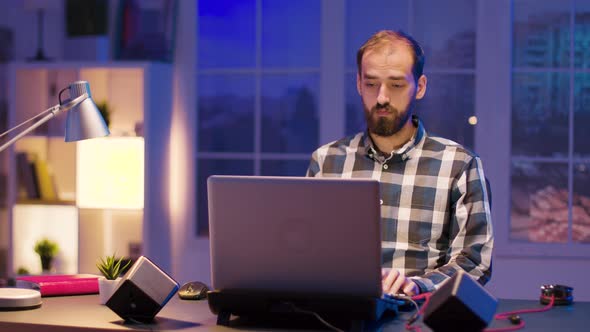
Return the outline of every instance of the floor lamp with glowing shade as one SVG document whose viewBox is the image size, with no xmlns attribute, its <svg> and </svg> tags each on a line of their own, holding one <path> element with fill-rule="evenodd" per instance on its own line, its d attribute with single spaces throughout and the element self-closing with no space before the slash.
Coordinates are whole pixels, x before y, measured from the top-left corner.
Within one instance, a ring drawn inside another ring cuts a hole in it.
<svg viewBox="0 0 590 332">
<path fill-rule="evenodd" d="M 132 259 L 139 255 L 141 239 L 141 227 L 143 218 L 144 196 L 144 137 L 128 136 L 80 141 L 76 150 L 76 206 L 82 209 L 98 209 L 102 217 L 102 222 L 92 222 L 92 227 L 102 227 L 95 230 L 95 234 L 103 234 L 102 241 L 96 244 L 94 249 L 88 249 L 81 254 L 85 255 L 102 246 L 102 252 L 98 251 L 89 256 L 100 256 L 113 255 L 126 256 Z M 92 241 L 100 241 L 100 237 L 94 236 Z"/>
</svg>

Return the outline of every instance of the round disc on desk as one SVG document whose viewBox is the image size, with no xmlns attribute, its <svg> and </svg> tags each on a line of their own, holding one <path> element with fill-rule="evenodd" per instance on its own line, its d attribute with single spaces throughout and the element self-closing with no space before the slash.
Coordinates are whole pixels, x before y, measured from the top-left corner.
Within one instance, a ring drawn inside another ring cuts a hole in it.
<svg viewBox="0 0 590 332">
<path fill-rule="evenodd" d="M 10 288 L 0 288 L 0 310 L 2 311 L 23 310 L 39 308 L 42 304 L 41 295 L 39 291 L 30 289 Z"/>
</svg>

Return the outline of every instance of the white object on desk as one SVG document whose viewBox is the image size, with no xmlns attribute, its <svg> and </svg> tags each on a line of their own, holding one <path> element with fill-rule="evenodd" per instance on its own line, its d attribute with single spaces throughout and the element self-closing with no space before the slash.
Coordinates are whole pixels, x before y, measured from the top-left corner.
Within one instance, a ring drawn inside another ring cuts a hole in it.
<svg viewBox="0 0 590 332">
<path fill-rule="evenodd" d="M 41 293 L 39 291 L 30 289 L 10 288 L 0 288 L 0 310 L 21 310 L 32 309 L 40 307 L 42 303 L 41 297 Z"/>
</svg>

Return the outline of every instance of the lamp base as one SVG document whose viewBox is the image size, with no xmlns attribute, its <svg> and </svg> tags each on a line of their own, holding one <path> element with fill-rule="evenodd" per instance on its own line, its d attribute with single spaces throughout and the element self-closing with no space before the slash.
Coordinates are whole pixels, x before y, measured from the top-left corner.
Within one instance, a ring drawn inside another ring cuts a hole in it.
<svg viewBox="0 0 590 332">
<path fill-rule="evenodd" d="M 38 308 L 42 305 L 41 295 L 39 291 L 30 289 L 10 288 L 0 288 L 0 311 L 28 310 Z"/>
<path fill-rule="evenodd" d="M 30 58 L 26 59 L 31 62 L 44 62 L 51 61 L 54 59 L 46 57 L 43 50 L 42 49 L 38 49 L 36 54 L 35 57 Z"/>
</svg>

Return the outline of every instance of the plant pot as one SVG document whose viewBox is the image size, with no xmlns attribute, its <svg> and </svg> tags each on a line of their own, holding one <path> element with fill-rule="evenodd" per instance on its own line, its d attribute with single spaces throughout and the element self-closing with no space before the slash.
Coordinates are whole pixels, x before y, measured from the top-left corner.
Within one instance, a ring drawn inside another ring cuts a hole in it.
<svg viewBox="0 0 590 332">
<path fill-rule="evenodd" d="M 51 270 L 53 258 L 52 256 L 46 256 L 42 255 L 44 256 L 40 256 L 41 263 L 43 272 L 48 272 Z"/>
<path fill-rule="evenodd" d="M 116 280 L 108 280 L 104 277 L 99 277 L 98 281 L 99 289 L 99 298 L 100 304 L 105 304 L 111 296 L 117 287 L 121 278 L 117 278 Z"/>
</svg>

